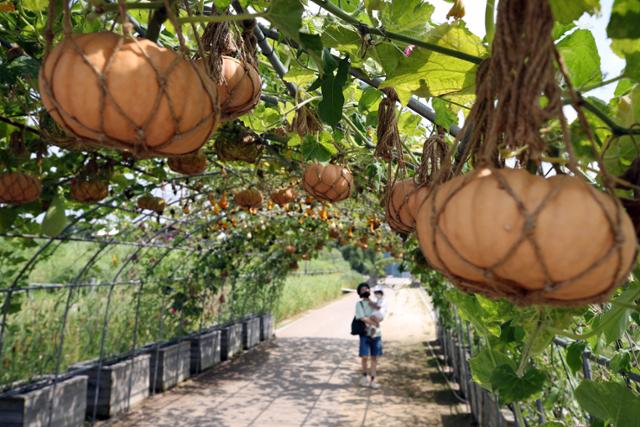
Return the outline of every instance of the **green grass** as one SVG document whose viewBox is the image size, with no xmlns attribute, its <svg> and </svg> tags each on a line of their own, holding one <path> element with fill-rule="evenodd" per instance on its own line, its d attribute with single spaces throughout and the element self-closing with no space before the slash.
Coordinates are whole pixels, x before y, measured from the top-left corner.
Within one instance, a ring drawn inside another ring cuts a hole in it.
<svg viewBox="0 0 640 427">
<path fill-rule="evenodd" d="M 289 276 L 283 287 L 280 298 L 274 312 L 276 322 L 280 322 L 295 315 L 340 297 L 342 288 L 353 288 L 364 279 L 362 275 L 352 270 L 347 262 L 343 260 L 337 251 L 323 253 L 317 260 L 310 260 L 306 266 L 307 273 L 314 272 L 326 272 L 333 271 L 333 273 L 305 275 L 305 262 L 301 263 L 298 274 Z"/>
<path fill-rule="evenodd" d="M 107 317 L 105 318 L 110 287 L 81 288 L 73 291 L 67 318 L 63 330 L 62 322 L 69 295 L 68 289 L 42 290 L 15 294 L 11 300 L 21 302 L 21 309 L 9 315 L 3 353 L 0 357 L 0 388 L 14 381 L 25 380 L 54 372 L 58 369 L 62 372 L 74 363 L 99 357 L 103 337 L 104 341 L 104 357 L 115 356 L 133 349 L 139 286 L 117 286 L 113 288 Z M 325 250 L 314 260 L 300 262 L 300 268 L 286 279 L 273 311 L 277 322 L 339 297 L 343 287 L 354 287 L 364 277 L 353 271 L 337 250 Z M 163 294 L 164 285 L 162 281 L 147 281 L 141 294 L 135 348 L 153 342 L 166 340 L 198 329 L 201 321 L 207 326 L 218 322 L 216 299 L 210 298 L 202 316 L 182 317 L 170 310 L 171 299 Z M 71 280 L 77 273 L 77 260 L 88 255 L 79 249 L 81 245 L 72 245 L 43 263 L 31 273 L 30 280 L 63 282 Z M 109 255 L 108 260 L 92 270 L 92 279 L 111 279 L 114 266 Z M 106 319 L 108 333 L 102 337 Z M 116 253 L 121 261 L 127 253 Z M 64 332 L 63 348 L 59 348 L 62 338 Z M 4 300 L 0 293 L 0 307 Z"/>
</svg>

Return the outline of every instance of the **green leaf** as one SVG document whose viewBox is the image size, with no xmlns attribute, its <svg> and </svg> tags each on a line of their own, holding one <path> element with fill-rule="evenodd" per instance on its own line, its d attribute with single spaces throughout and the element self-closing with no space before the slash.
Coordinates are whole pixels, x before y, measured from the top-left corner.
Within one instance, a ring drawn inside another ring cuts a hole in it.
<svg viewBox="0 0 640 427">
<path fill-rule="evenodd" d="M 304 68 L 296 63 L 293 63 L 287 72 L 282 78 L 286 81 L 292 83 L 298 86 L 305 86 L 312 82 L 317 78 L 317 74 L 312 69 Z"/>
<path fill-rule="evenodd" d="M 500 330 L 498 326 L 490 324 L 488 319 L 486 317 L 487 313 L 481 306 L 475 296 L 466 294 L 456 290 L 450 290 L 445 293 L 445 297 L 454 305 L 458 308 L 461 317 L 465 320 L 470 321 L 479 333 L 486 336 L 492 335 L 499 336 Z"/>
<path fill-rule="evenodd" d="M 61 195 L 56 195 L 53 200 L 43 220 L 41 227 L 42 233 L 50 237 L 58 236 L 64 229 L 67 223 L 67 219 L 65 211 L 65 200 Z"/>
<path fill-rule="evenodd" d="M 450 107 L 451 104 L 435 96 L 432 100 L 432 105 L 436 114 L 435 120 L 435 124 L 443 128 L 448 130 L 453 124 L 457 124 L 457 118 L 455 114 Z"/>
<path fill-rule="evenodd" d="M 491 383 L 494 390 L 498 392 L 501 399 L 504 403 L 510 403 L 516 401 L 522 401 L 542 391 L 546 378 L 546 374 L 542 371 L 535 368 L 531 368 L 526 371 L 522 377 L 518 377 L 514 369 L 511 365 L 505 364 L 497 367 L 491 377 Z"/>
<path fill-rule="evenodd" d="M 636 427 L 640 418 L 640 398 L 634 394 L 624 385 L 613 382 L 599 382 L 588 380 L 584 380 L 576 389 L 574 394 L 582 409 L 594 416 L 604 421 L 608 421 L 617 427 Z"/>
<path fill-rule="evenodd" d="M 492 392 L 491 378 L 497 366 L 508 365 L 515 369 L 515 362 L 510 359 L 507 355 L 491 348 L 485 348 L 470 359 L 469 362 L 471 369 L 473 380 L 486 389 Z"/>
<path fill-rule="evenodd" d="M 608 344 L 620 338 L 627 328 L 629 323 L 631 310 L 623 307 L 616 306 L 615 302 L 621 302 L 627 304 L 633 304 L 639 295 L 639 288 L 635 286 L 627 289 L 613 301 L 612 307 L 602 315 L 597 318 L 598 324 L 602 326 L 602 331 Z"/>
<path fill-rule="evenodd" d="M 427 28 L 425 24 L 429 22 L 435 9 L 434 6 L 421 0 L 395 0 L 385 5 L 380 18 L 386 30 L 416 36 L 423 34 Z"/>
<path fill-rule="evenodd" d="M 567 66 L 571 80 L 574 86 L 578 88 L 582 87 L 587 84 L 602 81 L 602 75 L 600 65 L 600 58 L 593 35 L 589 30 L 583 29 L 579 29 L 562 40 L 557 47 Z"/>
<path fill-rule="evenodd" d="M 304 10 L 304 6 L 300 0 L 272 0 L 271 5 L 265 17 L 275 26 L 286 35 L 296 41 L 300 42 L 299 31 L 302 25 L 302 14 Z"/>
<path fill-rule="evenodd" d="M 334 23 L 334 24 L 329 25 L 323 29 L 321 37 L 323 45 L 327 47 L 332 47 L 355 58 L 359 56 L 360 47 L 362 42 L 358 33 L 350 28 L 342 25 Z"/>
<path fill-rule="evenodd" d="M 566 425 L 564 422 L 556 421 L 548 421 L 540 425 L 540 427 L 566 427 Z"/>
<path fill-rule="evenodd" d="M 2 207 L 0 210 L 0 233 L 4 233 L 9 230 L 15 221 L 17 217 L 18 213 L 18 209 L 10 207 Z"/>
<path fill-rule="evenodd" d="M 306 135 L 301 146 L 301 151 L 305 161 L 316 161 L 325 162 L 330 160 L 337 151 L 335 147 L 331 144 L 323 141 L 319 141 L 310 135 Z"/>
<path fill-rule="evenodd" d="M 403 52 L 396 46 L 389 43 L 380 43 L 368 49 L 368 53 L 382 68 L 387 75 L 391 74 L 395 70 L 399 63 L 399 62 L 404 56 Z"/>
<path fill-rule="evenodd" d="M 607 27 L 607 35 L 613 39 L 629 39 L 640 38 L 640 25 L 637 24 L 640 22 L 640 0 L 615 0 L 612 9 L 611 17 Z"/>
<path fill-rule="evenodd" d="M 356 11 L 360 5 L 360 1 L 358 0 L 330 0 L 333 4 L 339 7 L 343 10 L 348 13 L 352 13 Z"/>
<path fill-rule="evenodd" d="M 347 80 L 350 65 L 349 58 L 347 57 L 340 61 L 335 77 L 332 72 L 325 74 L 321 85 L 322 99 L 318 105 L 318 113 L 320 118 L 329 125 L 334 126 L 338 124 L 342 116 L 342 111 L 344 104 L 344 99 L 343 88 Z"/>
<path fill-rule="evenodd" d="M 300 42 L 301 46 L 310 57 L 315 63 L 319 70 L 322 66 L 322 60 L 323 44 L 320 36 L 316 34 L 309 34 L 301 32 L 299 34 Z"/>
<path fill-rule="evenodd" d="M 26 10 L 34 12 L 38 12 L 43 10 L 47 8 L 48 2 L 47 0 L 22 0 L 21 4 Z"/>
<path fill-rule="evenodd" d="M 476 64 L 436 52 L 415 48 L 410 56 L 400 58 L 398 65 L 387 77 L 380 87 L 391 87 L 395 88 L 402 102 L 406 104 L 411 94 L 420 91 L 421 96 L 429 95 L 434 96 L 467 93 L 472 94 L 475 86 L 475 80 Z M 461 24 L 455 23 L 453 24 L 443 24 L 430 33 L 429 41 L 438 45 L 480 57 L 485 56 L 487 52 L 480 39 L 469 31 Z"/>
<path fill-rule="evenodd" d="M 640 82 L 640 52 L 636 52 L 625 55 L 626 62 L 626 66 L 624 72 L 625 76 L 629 77 L 637 82 Z"/>
<path fill-rule="evenodd" d="M 368 87 L 363 90 L 360 98 L 358 103 L 358 107 L 359 111 L 364 112 L 372 110 L 377 107 L 382 97 L 381 92 L 375 88 L 371 87 Z"/>
<path fill-rule="evenodd" d="M 582 355 L 586 347 L 586 342 L 581 341 L 577 341 L 572 343 L 567 347 L 566 352 L 566 362 L 570 369 L 574 374 L 582 369 L 583 361 Z"/>
<path fill-rule="evenodd" d="M 599 0 L 550 0 L 550 4 L 555 20 L 563 24 L 566 24 L 578 19 L 584 12 L 591 14 L 600 10 Z"/>
</svg>

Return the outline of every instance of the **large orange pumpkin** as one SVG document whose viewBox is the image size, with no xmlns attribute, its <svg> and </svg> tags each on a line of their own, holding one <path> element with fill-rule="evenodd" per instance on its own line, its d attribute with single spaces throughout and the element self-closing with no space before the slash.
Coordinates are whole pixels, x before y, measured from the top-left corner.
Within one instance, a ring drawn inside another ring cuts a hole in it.
<svg viewBox="0 0 640 427">
<path fill-rule="evenodd" d="M 242 208 L 253 209 L 261 208 L 263 200 L 262 195 L 258 190 L 254 189 L 249 189 L 238 192 L 234 196 L 234 203 Z"/>
<path fill-rule="evenodd" d="M 191 176 L 198 175 L 205 171 L 208 161 L 206 155 L 201 151 L 198 152 L 178 157 L 173 157 L 168 160 L 169 169 L 182 174 Z"/>
<path fill-rule="evenodd" d="M 539 303 L 570 306 L 603 300 L 619 284 L 625 280 L 635 261 L 637 244 L 632 222 L 612 197 L 596 190 L 579 177 L 555 176 L 548 179 L 530 174 L 524 170 L 504 169 L 479 169 L 468 175 L 457 177 L 435 188 L 419 209 L 416 220 L 417 234 L 423 254 L 433 267 L 445 273 L 461 288 L 495 297 L 507 297 L 517 303 Z"/>
<path fill-rule="evenodd" d="M 252 110 L 256 105 L 260 99 L 262 82 L 257 70 L 254 66 L 229 56 L 223 56 L 223 64 L 222 69 L 223 77 L 222 82 L 218 84 L 219 100 L 222 111 L 222 119 L 226 121 L 234 119 Z"/>
<path fill-rule="evenodd" d="M 303 189 L 321 201 L 336 202 L 344 200 L 350 196 L 353 186 L 353 177 L 349 169 L 338 165 L 330 164 L 325 165 L 318 163 L 312 163 L 307 166 L 303 175 Z"/>
<path fill-rule="evenodd" d="M 385 211 L 387 222 L 393 230 L 403 233 L 409 233 L 414 231 L 415 227 L 415 219 L 418 209 L 422 202 L 429 192 L 428 187 L 424 186 L 420 187 L 415 183 L 413 179 L 407 179 L 394 183 L 386 197 L 385 204 Z"/>
<path fill-rule="evenodd" d="M 109 31 L 89 34 L 77 34 L 65 39 L 51 51 L 40 70 L 39 85 L 43 104 L 56 122 L 85 143 L 129 151 L 139 156 L 160 155 L 181 155 L 194 152 L 205 143 L 219 122 L 219 111 L 216 87 L 205 74 L 203 69 L 187 61 L 171 50 L 144 39 L 124 38 Z"/>
<path fill-rule="evenodd" d="M 0 202 L 10 204 L 23 204 L 30 203 L 38 199 L 41 193 L 42 187 L 40 180 L 27 174 L 16 172 L 7 172 L 0 175 Z"/>
</svg>

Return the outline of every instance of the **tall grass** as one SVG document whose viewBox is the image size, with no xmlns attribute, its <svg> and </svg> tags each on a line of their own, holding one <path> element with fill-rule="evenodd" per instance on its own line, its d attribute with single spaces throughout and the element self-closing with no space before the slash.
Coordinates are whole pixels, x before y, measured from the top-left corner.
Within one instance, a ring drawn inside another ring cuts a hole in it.
<svg viewBox="0 0 640 427">
<path fill-rule="evenodd" d="M 342 293 L 342 288 L 353 288 L 364 279 L 364 276 L 352 270 L 348 263 L 340 255 L 336 250 L 329 252 L 325 252 L 318 260 L 312 260 L 305 264 L 301 264 L 299 273 L 288 277 L 284 285 L 274 312 L 276 323 L 340 297 Z M 314 274 L 318 272 L 324 272 L 324 274 Z M 307 273 L 305 276 L 305 268 Z"/>
</svg>

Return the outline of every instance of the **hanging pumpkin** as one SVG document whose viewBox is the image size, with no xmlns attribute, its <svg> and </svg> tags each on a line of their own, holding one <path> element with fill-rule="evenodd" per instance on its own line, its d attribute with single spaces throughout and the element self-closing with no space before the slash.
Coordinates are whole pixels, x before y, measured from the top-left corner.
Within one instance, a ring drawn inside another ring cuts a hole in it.
<svg viewBox="0 0 640 427">
<path fill-rule="evenodd" d="M 208 23 L 201 38 L 203 49 L 206 53 L 201 59 L 207 74 L 216 85 L 220 96 L 220 104 L 224 121 L 232 120 L 248 112 L 254 108 L 260 99 L 262 82 L 258 72 L 257 47 L 257 41 L 254 33 L 255 21 L 244 21 L 241 28 L 230 22 Z"/>
<path fill-rule="evenodd" d="M 311 163 L 306 168 L 303 175 L 303 189 L 321 201 L 334 202 L 344 200 L 350 196 L 353 188 L 353 177 L 349 169 L 338 165 L 330 164 L 325 165 L 318 163 Z"/>
<path fill-rule="evenodd" d="M 110 31 L 68 36 L 49 53 L 40 69 L 39 84 L 43 104 L 57 123 L 84 143 L 100 147 L 108 147 L 131 152 L 136 156 L 165 155 L 181 155 L 194 152 L 204 144 L 220 121 L 217 90 L 201 69 L 187 61 L 170 49 L 164 48 L 148 40 L 123 37 Z"/>
<path fill-rule="evenodd" d="M 247 189 L 234 194 L 234 203 L 238 206 L 248 209 L 259 209 L 262 205 L 263 199 L 262 195 L 258 190 L 254 189 Z"/>
<path fill-rule="evenodd" d="M 107 197 L 109 193 L 109 186 L 107 181 L 96 179 L 90 179 L 74 178 L 71 182 L 71 186 L 70 191 L 72 199 L 83 203 L 95 203 Z"/>
<path fill-rule="evenodd" d="M 293 188 L 289 187 L 289 188 L 280 189 L 273 192 L 270 197 L 272 201 L 282 207 L 289 203 L 294 201 L 296 199 L 297 195 Z"/>
<path fill-rule="evenodd" d="M 227 121 L 232 120 L 250 111 L 256 106 L 260 99 L 262 82 L 257 69 L 254 65 L 229 56 L 223 56 L 223 69 L 222 67 L 223 78 L 217 87 L 220 98 L 219 100 L 222 112 L 222 120 Z"/>
<path fill-rule="evenodd" d="M 33 202 L 39 198 L 42 190 L 42 185 L 39 179 L 27 174 L 19 172 L 7 172 L 0 174 L 0 203 L 13 204 L 25 204 Z"/>
<path fill-rule="evenodd" d="M 172 171 L 180 173 L 184 175 L 193 176 L 203 173 L 206 169 L 208 161 L 205 153 L 200 150 L 195 153 L 182 156 L 169 158 L 168 163 L 169 167 Z"/>
<path fill-rule="evenodd" d="M 403 233 L 409 233 L 413 231 L 415 227 L 415 218 L 414 216 L 416 199 L 412 196 L 418 187 L 412 179 L 405 179 L 394 184 L 388 192 L 385 201 L 385 213 L 387 221 L 391 228 L 395 231 Z"/>
<path fill-rule="evenodd" d="M 420 164 L 417 173 L 413 178 L 396 181 L 386 192 L 385 199 L 385 210 L 387 221 L 392 229 L 401 233 L 409 233 L 415 231 L 415 219 L 418 210 L 424 200 L 428 195 L 432 186 L 450 178 L 449 153 L 444 134 L 444 129 L 438 127 L 434 133 L 425 140 Z"/>
<path fill-rule="evenodd" d="M 463 289 L 493 296 L 508 297 L 517 302 L 574 305 L 602 299 L 624 280 L 635 263 L 637 243 L 632 222 L 612 197 L 596 190 L 580 178 L 567 176 L 554 176 L 548 179 L 532 175 L 525 170 L 484 168 L 449 181 L 433 190 L 417 213 L 417 234 L 423 254 L 433 267 L 444 273 Z"/>
<path fill-rule="evenodd" d="M 263 148 L 259 136 L 254 132 L 239 123 L 227 123 L 220 130 L 214 144 L 215 150 L 218 157 L 221 161 L 243 161 L 249 163 L 256 163 L 261 155 Z"/>
<path fill-rule="evenodd" d="M 149 210 L 161 215 L 166 207 L 166 203 L 163 198 L 149 195 L 145 195 L 137 199 L 137 205 L 140 209 Z"/>
<path fill-rule="evenodd" d="M 92 156 L 89 161 L 85 164 L 80 172 L 71 182 L 70 194 L 72 199 L 84 203 L 95 203 L 107 197 L 109 193 L 109 180 L 112 173 L 112 166 L 110 162 L 100 164 L 96 156 Z"/>
</svg>

